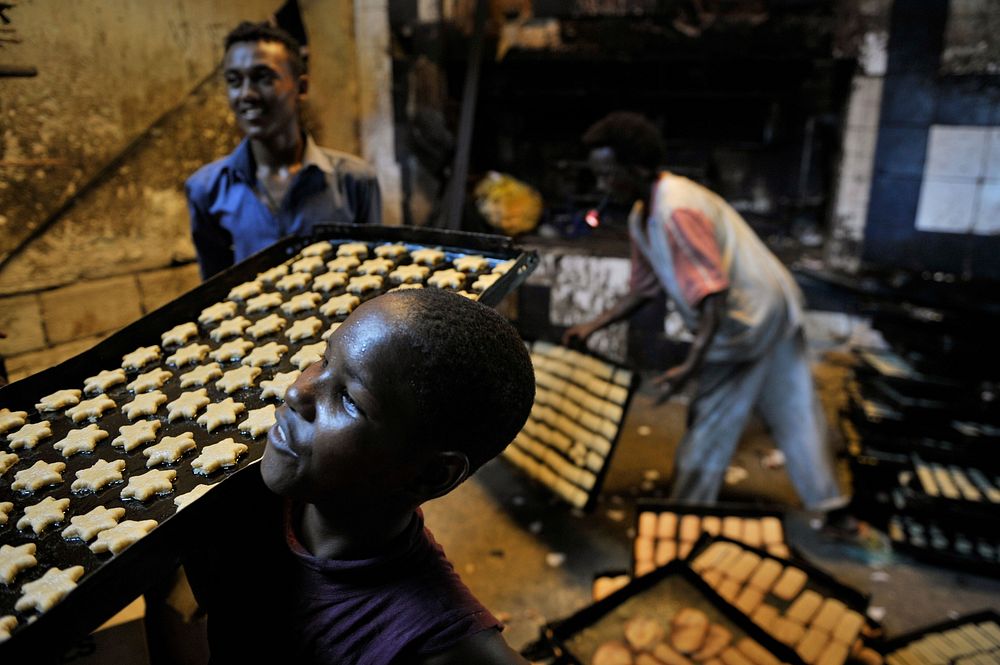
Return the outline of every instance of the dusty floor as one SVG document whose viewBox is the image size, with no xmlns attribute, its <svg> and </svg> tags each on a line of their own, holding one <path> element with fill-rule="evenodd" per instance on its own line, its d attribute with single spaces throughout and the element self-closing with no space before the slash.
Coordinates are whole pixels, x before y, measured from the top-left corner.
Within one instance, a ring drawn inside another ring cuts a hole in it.
<svg viewBox="0 0 1000 665">
<path fill-rule="evenodd" d="M 493 461 L 454 493 L 425 506 L 427 522 L 467 583 L 481 600 L 507 623 L 506 639 L 519 650 L 536 639 L 543 624 L 568 615 L 590 603 L 590 585 L 595 573 L 629 568 L 629 531 L 633 522 L 636 497 L 665 495 L 675 447 L 683 433 L 685 406 L 675 402 L 655 408 L 648 393 L 641 391 L 633 399 L 596 508 L 586 515 L 552 499 L 549 493 L 531 483 L 502 459 Z M 871 595 L 871 605 L 890 636 L 980 609 L 1000 609 L 1000 581 L 929 566 L 892 552 L 883 538 L 863 546 L 839 541 L 815 529 L 814 517 L 797 510 L 798 501 L 783 469 L 765 469 L 761 459 L 774 446 L 762 426 L 755 422 L 748 427 L 732 464 L 747 470 L 746 479 L 725 488 L 722 500 L 783 505 L 790 509 L 786 524 L 789 542 L 813 563 L 845 582 Z M 843 396 L 842 381 L 845 370 L 834 361 L 816 366 L 817 381 L 825 405 L 831 414 Z"/>
</svg>

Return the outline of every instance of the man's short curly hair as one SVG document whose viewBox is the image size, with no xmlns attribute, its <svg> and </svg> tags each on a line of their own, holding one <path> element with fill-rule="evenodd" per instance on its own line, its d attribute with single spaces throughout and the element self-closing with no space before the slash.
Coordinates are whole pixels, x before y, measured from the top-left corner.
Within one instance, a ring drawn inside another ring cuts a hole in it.
<svg viewBox="0 0 1000 665">
<path fill-rule="evenodd" d="M 611 113 L 591 126 L 583 136 L 582 141 L 587 148 L 592 149 L 604 147 L 612 148 L 619 163 L 626 165 L 634 165 L 655 169 L 661 166 L 665 152 L 662 135 L 655 125 L 645 117 L 637 113 L 624 111 Z"/>
<path fill-rule="evenodd" d="M 277 42 L 284 45 L 289 54 L 289 61 L 293 75 L 297 78 L 302 75 L 307 73 L 307 64 L 302 54 L 302 48 L 299 42 L 286 31 L 268 22 L 256 22 L 243 21 L 227 34 L 224 41 L 224 47 L 226 52 L 234 43 L 266 41 Z"/>
<path fill-rule="evenodd" d="M 413 364 L 406 370 L 421 418 L 422 439 L 440 450 L 456 450 L 467 454 L 472 472 L 500 453 L 514 438 L 524 425 L 534 401 L 535 381 L 530 356 L 516 329 L 495 310 L 459 295 L 437 289 L 396 291 L 381 297 L 394 299 L 393 308 L 403 318 L 405 342 L 413 352 L 409 356 Z"/>
</svg>

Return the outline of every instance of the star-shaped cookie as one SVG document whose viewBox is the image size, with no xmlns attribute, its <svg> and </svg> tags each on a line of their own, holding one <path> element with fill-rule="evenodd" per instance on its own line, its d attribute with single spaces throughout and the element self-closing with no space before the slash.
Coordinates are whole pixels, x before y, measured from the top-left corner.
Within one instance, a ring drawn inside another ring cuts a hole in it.
<svg viewBox="0 0 1000 665">
<path fill-rule="evenodd" d="M 339 245 L 337 249 L 337 257 L 350 256 L 354 256 L 362 258 L 366 257 L 369 251 L 368 247 L 365 243 L 357 242 L 347 242 Z"/>
<path fill-rule="evenodd" d="M 223 372 L 217 362 L 212 362 L 180 375 L 180 387 L 185 388 L 193 386 L 203 386 L 208 384 L 209 382 L 222 376 Z M 252 343 L 246 342 L 252 347 Z"/>
<path fill-rule="evenodd" d="M 335 322 L 330 325 L 330 327 L 322 334 L 321 339 L 326 340 L 343 324 L 340 322 Z"/>
<path fill-rule="evenodd" d="M 341 272 L 329 272 L 316 277 L 312 285 L 314 289 L 328 293 L 336 288 L 346 285 L 348 278 L 347 273 Z"/>
<path fill-rule="evenodd" d="M 273 365 L 279 363 L 284 353 L 288 351 L 288 347 L 284 345 L 274 342 L 270 342 L 256 348 L 245 358 L 240 362 L 244 365 L 256 367 L 264 367 Z"/>
<path fill-rule="evenodd" d="M 13 510 L 14 506 L 13 502 L 0 502 L 0 526 L 6 525 L 8 521 L 10 512 Z"/>
<path fill-rule="evenodd" d="M 112 370 L 103 370 L 99 374 L 85 379 L 84 388 L 84 392 L 89 394 L 106 392 L 112 386 L 125 382 L 127 377 L 124 369 L 119 368 Z"/>
<path fill-rule="evenodd" d="M 36 545 L 32 543 L 26 543 L 19 546 L 5 545 L 0 545 L 0 582 L 9 585 L 20 572 L 37 565 L 37 560 L 34 555 L 36 551 Z"/>
<path fill-rule="evenodd" d="M 44 573 L 42 577 L 32 582 L 26 583 L 22 586 L 22 595 L 15 604 L 15 610 L 19 612 L 25 612 L 33 609 L 40 613 L 44 613 L 53 607 L 67 594 L 75 588 L 77 582 L 85 572 L 82 566 L 77 565 L 66 569 L 50 568 Z"/>
<path fill-rule="evenodd" d="M 28 423 L 23 425 L 17 430 L 7 435 L 7 440 L 11 449 L 25 448 L 30 450 L 36 446 L 40 440 L 51 436 L 51 427 L 49 421 L 43 421 L 36 423 Z"/>
<path fill-rule="evenodd" d="M 262 290 L 262 285 L 260 281 L 248 281 L 232 288 L 227 295 L 227 300 L 244 301 L 260 294 Z"/>
<path fill-rule="evenodd" d="M 376 290 L 382 287 L 383 279 L 380 275 L 363 275 L 351 279 L 346 288 L 349 293 L 360 294 L 370 291 Z"/>
<path fill-rule="evenodd" d="M 117 507 L 109 509 L 103 506 L 98 506 L 85 514 L 75 516 L 70 519 L 70 525 L 62 531 L 62 537 L 66 540 L 79 539 L 87 543 L 100 533 L 117 525 L 126 512 L 124 508 Z"/>
<path fill-rule="evenodd" d="M 6 432 L 16 427 L 20 427 L 24 425 L 26 420 L 27 412 L 23 411 L 12 411 L 6 408 L 0 409 L 0 433 Z"/>
<path fill-rule="evenodd" d="M 362 275 L 378 275 L 383 276 L 389 273 L 395 265 L 393 261 L 387 258 L 377 258 L 364 261 L 357 269 L 357 272 Z"/>
<path fill-rule="evenodd" d="M 42 533 L 46 528 L 63 520 L 70 503 L 69 499 L 59 499 L 49 496 L 37 503 L 26 507 L 24 515 L 17 523 L 17 528 L 23 530 L 30 527 L 36 535 Z"/>
<path fill-rule="evenodd" d="M 341 256 L 326 263 L 327 268 L 332 272 L 346 273 L 349 272 L 360 265 L 361 261 L 356 256 Z"/>
<path fill-rule="evenodd" d="M 236 402 L 231 398 L 227 398 L 221 402 L 210 404 L 206 407 L 206 412 L 197 419 L 198 424 L 206 427 L 210 433 L 219 427 L 235 423 L 238 414 L 246 410 L 243 403 Z"/>
<path fill-rule="evenodd" d="M 314 316 L 308 317 L 310 318 L 295 321 L 285 334 L 290 341 L 297 341 L 314 337 L 322 327 L 322 321 Z"/>
<path fill-rule="evenodd" d="M 420 283 L 403 283 L 389 291 L 398 291 L 407 290 L 420 289 L 424 288 L 424 285 Z"/>
<path fill-rule="evenodd" d="M 100 532 L 95 540 L 89 547 L 94 553 L 103 553 L 109 551 L 113 554 L 118 554 L 153 530 L 158 524 L 156 520 L 144 520 L 140 521 L 126 520 L 111 528 Z"/>
<path fill-rule="evenodd" d="M 210 350 L 210 346 L 203 344 L 192 344 L 179 349 L 174 353 L 166 358 L 166 362 L 170 365 L 180 367 L 190 364 L 201 362 Z M 219 328 L 230 322 L 225 321 Z"/>
<path fill-rule="evenodd" d="M 39 412 L 55 411 L 65 407 L 75 405 L 80 401 L 81 391 L 76 389 L 67 389 L 57 391 L 44 397 L 35 406 Z"/>
<path fill-rule="evenodd" d="M 250 410 L 248 413 L 248 418 L 238 425 L 238 429 L 248 434 L 254 439 L 265 433 L 275 424 L 275 413 L 276 407 L 273 405 L 267 405 L 261 408 Z"/>
<path fill-rule="evenodd" d="M 179 436 L 165 436 L 160 442 L 143 450 L 143 454 L 147 459 L 146 468 L 151 468 L 160 464 L 169 464 L 177 462 L 185 453 L 196 448 L 193 432 L 182 432 Z"/>
<path fill-rule="evenodd" d="M 325 351 L 327 344 L 326 342 L 319 342 L 314 344 L 301 347 L 291 358 L 291 363 L 300 370 L 304 369 L 315 362 L 321 360 Z"/>
<path fill-rule="evenodd" d="M 425 248 L 412 251 L 411 256 L 413 263 L 428 266 L 435 266 L 441 263 L 445 260 L 445 253 L 439 250 L 428 248 Z"/>
<path fill-rule="evenodd" d="M 286 373 L 276 373 L 272 379 L 261 381 L 262 392 L 261 397 L 265 399 L 270 397 L 274 397 L 283 400 L 287 389 L 301 374 L 301 370 L 294 370 Z"/>
<path fill-rule="evenodd" d="M 489 264 L 487 260 L 482 255 L 467 255 L 454 259 L 453 264 L 456 269 L 462 272 L 470 273 L 475 272 L 479 272 L 488 268 Z"/>
<path fill-rule="evenodd" d="M 249 314 L 266 311 L 277 307 L 283 302 L 283 298 L 281 294 L 274 292 L 270 292 L 258 296 L 247 301 L 246 306 L 246 312 Z"/>
<path fill-rule="evenodd" d="M 242 316 L 237 317 L 221 322 L 218 327 L 210 332 L 210 336 L 212 340 L 217 342 L 230 337 L 240 336 L 252 323 L 250 320 Z"/>
<path fill-rule="evenodd" d="M 315 273 L 321 271 L 324 266 L 324 262 L 322 256 L 312 256 L 308 257 L 305 257 L 292 263 L 291 267 L 292 273 Z"/>
<path fill-rule="evenodd" d="M 126 388 L 135 393 L 142 393 L 157 389 L 161 387 L 174 375 L 169 371 L 157 368 L 145 373 L 138 375 L 137 378 L 128 384 Z"/>
<path fill-rule="evenodd" d="M 314 309 L 323 298 L 320 294 L 311 291 L 296 295 L 280 306 L 282 310 L 285 314 L 290 315 Z"/>
<path fill-rule="evenodd" d="M 319 256 L 324 256 L 328 254 L 333 250 L 333 245 L 325 240 L 310 244 L 301 250 L 300 255 L 304 257 Z"/>
<path fill-rule="evenodd" d="M 261 273 L 256 276 L 256 280 L 261 282 L 263 284 L 270 285 L 283 276 L 288 274 L 289 270 L 287 265 L 282 264 Z"/>
<path fill-rule="evenodd" d="M 399 244 L 389 244 L 385 245 L 377 246 L 374 251 L 377 257 L 390 258 L 396 259 L 407 253 L 407 249 L 405 245 Z"/>
<path fill-rule="evenodd" d="M 131 477 L 127 485 L 121 492 L 121 499 L 133 499 L 144 501 L 157 494 L 164 494 L 173 491 L 173 481 L 176 477 L 176 470 L 160 470 L 154 469 L 140 475 Z"/>
<path fill-rule="evenodd" d="M 239 339 L 228 342 L 221 345 L 215 350 L 210 353 L 210 357 L 217 362 L 224 362 L 238 360 L 244 357 L 249 349 L 253 348 L 254 343 L 244 339 Z"/>
<path fill-rule="evenodd" d="M 276 314 L 271 314 L 259 320 L 247 329 L 247 333 L 255 339 L 278 332 L 287 325 L 287 321 Z"/>
<path fill-rule="evenodd" d="M 249 448 L 244 444 L 235 442 L 231 437 L 217 443 L 204 447 L 200 455 L 191 462 L 194 472 L 203 475 L 210 475 L 221 468 L 230 467 L 235 465 L 239 456 L 247 452 Z"/>
<path fill-rule="evenodd" d="M 482 275 L 476 279 L 472 286 L 473 289 L 481 292 L 486 290 L 503 276 L 501 273 L 491 273 L 489 274 Z"/>
<path fill-rule="evenodd" d="M 145 420 L 133 424 L 120 426 L 119 435 L 110 443 L 114 447 L 121 447 L 125 452 L 129 452 L 143 443 L 154 441 L 161 424 L 159 420 Z"/>
<path fill-rule="evenodd" d="M 428 281 L 428 285 L 440 288 L 459 288 L 465 283 L 466 275 L 460 271 L 452 269 L 447 269 L 436 272 L 429 277 Z"/>
<path fill-rule="evenodd" d="M 121 367 L 124 369 L 138 369 L 150 363 L 158 361 L 161 356 L 161 351 L 159 345 L 151 345 L 153 346 L 140 347 L 134 351 L 124 356 Z"/>
<path fill-rule="evenodd" d="M 197 325 L 193 322 L 186 322 L 175 326 L 161 335 L 161 342 L 163 346 L 168 346 L 185 344 L 188 340 L 198 335 L 198 330 Z"/>
<path fill-rule="evenodd" d="M 0 478 L 13 466 L 19 461 L 19 457 L 17 454 L 13 453 L 0 452 Z"/>
<path fill-rule="evenodd" d="M 94 397 L 88 400 L 84 400 L 75 406 L 66 410 L 65 414 L 75 422 L 80 422 L 88 418 L 98 418 L 107 410 L 116 408 L 115 402 L 110 398 L 103 394 Z"/>
<path fill-rule="evenodd" d="M 461 290 L 457 292 L 457 294 L 464 297 L 475 301 L 479 299 L 479 294 L 471 292 L 465 290 Z"/>
<path fill-rule="evenodd" d="M 175 400 L 167 404 L 168 416 L 168 422 L 173 422 L 176 420 L 184 418 L 194 418 L 202 407 L 210 403 L 211 400 L 207 397 L 207 389 L 202 388 L 200 389 L 183 393 Z"/>
<path fill-rule="evenodd" d="M 17 618 L 12 615 L 0 616 L 0 643 L 10 638 L 12 632 L 18 624 Z"/>
<path fill-rule="evenodd" d="M 62 474 L 66 466 L 64 462 L 46 462 L 38 459 L 31 467 L 17 472 L 11 485 L 11 489 L 18 491 L 34 491 L 47 486 L 63 482 Z"/>
<path fill-rule="evenodd" d="M 109 484 L 123 480 L 123 472 L 126 467 L 125 460 L 119 459 L 115 460 L 98 460 L 91 466 L 76 472 L 76 480 L 71 484 L 71 489 L 76 492 L 96 492 Z"/>
<path fill-rule="evenodd" d="M 230 370 L 224 373 L 223 377 L 216 382 L 215 386 L 228 394 L 230 394 L 240 389 L 252 387 L 257 376 L 261 374 L 262 370 L 260 368 L 251 366 L 243 366 Z"/>
<path fill-rule="evenodd" d="M 215 487 L 218 484 L 202 484 L 197 486 L 192 490 L 184 494 L 175 497 L 174 503 L 178 511 L 186 507 Z"/>
<path fill-rule="evenodd" d="M 70 430 L 66 437 L 54 444 L 54 448 L 62 453 L 63 457 L 68 458 L 76 454 L 83 452 L 92 452 L 96 446 L 98 442 L 108 437 L 108 433 L 100 428 L 95 424 L 91 424 L 79 429 Z"/>
<path fill-rule="evenodd" d="M 499 263 L 492 268 L 492 273 L 501 275 L 505 274 L 516 265 L 516 259 L 512 259 Z"/>
<path fill-rule="evenodd" d="M 206 325 L 220 321 L 231 317 L 235 315 L 238 307 L 235 302 L 227 301 L 222 301 L 214 304 L 202 310 L 197 320 L 201 325 Z"/>
<path fill-rule="evenodd" d="M 346 293 L 341 295 L 330 298 L 320 309 L 321 314 L 328 316 L 349 315 L 360 303 L 360 299 L 355 295 Z"/>
<path fill-rule="evenodd" d="M 390 281 L 397 284 L 404 283 L 422 283 L 426 278 L 431 270 L 428 267 L 416 264 L 411 264 L 398 267 L 389 274 Z"/>
<path fill-rule="evenodd" d="M 124 415 L 130 420 L 135 420 L 141 416 L 152 415 L 156 413 L 159 407 L 168 400 L 167 396 L 157 390 L 142 394 L 137 395 L 133 401 L 124 405 L 121 409 Z"/>
<path fill-rule="evenodd" d="M 276 282 L 274 287 L 281 291 L 286 292 L 298 289 L 305 288 L 312 280 L 312 273 L 292 273 L 283 277 Z"/>
</svg>

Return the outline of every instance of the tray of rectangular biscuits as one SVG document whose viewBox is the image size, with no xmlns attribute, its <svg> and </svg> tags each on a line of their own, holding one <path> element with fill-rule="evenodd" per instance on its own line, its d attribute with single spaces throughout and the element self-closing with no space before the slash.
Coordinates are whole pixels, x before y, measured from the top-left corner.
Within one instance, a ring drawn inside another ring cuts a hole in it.
<svg viewBox="0 0 1000 665">
<path fill-rule="evenodd" d="M 580 665 L 678 665 L 682 663 L 726 663 L 756 665 L 774 665 L 802 662 L 796 653 L 770 636 L 725 602 L 682 561 L 673 562 L 633 581 L 566 619 L 546 626 L 543 633 L 556 655 L 556 662 Z"/>
<path fill-rule="evenodd" d="M 982 611 L 923 628 L 889 640 L 884 645 L 885 662 L 889 665 L 989 665 L 1000 662 L 1000 616 L 994 611 Z"/>
<path fill-rule="evenodd" d="M 494 236 L 405 228 L 326 226 L 310 238 L 288 238 L 238 264 L 67 362 L 0 389 L 0 662 L 12 662 L 28 654 L 55 656 L 137 595 L 177 561 L 183 542 L 185 517 L 205 508 L 230 477 L 258 461 L 285 390 L 305 368 L 321 357 L 327 338 L 360 303 L 393 289 L 443 287 L 492 306 L 531 272 L 538 257 L 520 252 L 508 240 Z"/>
</svg>

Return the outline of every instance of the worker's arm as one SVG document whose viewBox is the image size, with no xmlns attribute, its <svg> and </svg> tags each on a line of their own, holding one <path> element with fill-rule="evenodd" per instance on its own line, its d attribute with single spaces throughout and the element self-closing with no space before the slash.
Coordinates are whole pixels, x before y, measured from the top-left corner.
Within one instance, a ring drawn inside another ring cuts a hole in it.
<svg viewBox="0 0 1000 665">
<path fill-rule="evenodd" d="M 668 370 L 652 381 L 659 387 L 656 403 L 660 403 L 681 389 L 699 368 L 717 332 L 723 317 L 726 292 L 718 292 L 706 296 L 699 304 L 699 325 L 687 356 L 682 363 Z"/>
<path fill-rule="evenodd" d="M 607 326 L 623 320 L 630 316 L 651 298 L 651 296 L 637 291 L 631 291 L 614 306 L 591 321 L 575 325 L 566 330 L 562 339 L 563 344 L 568 346 L 576 340 L 583 344 L 595 332 Z"/>
</svg>

